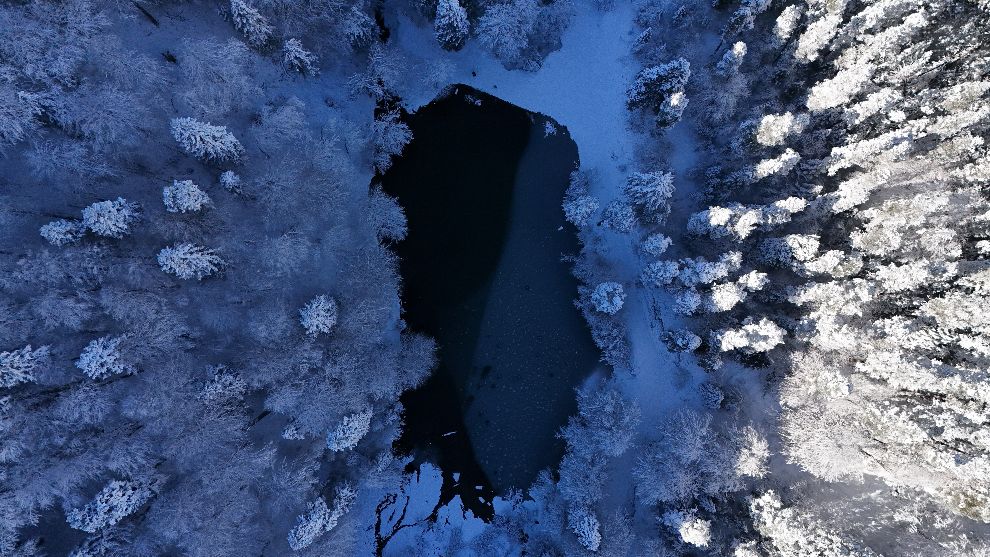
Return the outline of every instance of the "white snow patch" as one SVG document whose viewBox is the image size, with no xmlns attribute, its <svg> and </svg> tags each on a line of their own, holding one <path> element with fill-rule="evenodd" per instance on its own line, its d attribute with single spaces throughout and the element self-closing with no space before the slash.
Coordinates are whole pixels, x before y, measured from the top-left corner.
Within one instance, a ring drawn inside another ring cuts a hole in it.
<svg viewBox="0 0 990 557">
<path fill-rule="evenodd" d="M 399 16 L 394 35 L 399 46 L 409 56 L 419 52 L 425 58 L 443 58 L 453 64 L 450 83 L 464 83 L 528 110 L 548 115 L 567 128 L 578 147 L 582 168 L 598 170 L 602 179 L 594 193 L 610 198 L 621 189 L 626 167 L 632 162 L 636 138 L 626 124 L 625 90 L 635 75 L 638 66 L 629 53 L 633 35 L 634 8 L 628 4 L 617 5 L 612 11 L 603 12 L 584 4 L 578 4 L 573 19 L 562 37 L 562 48 L 548 55 L 539 71 L 507 70 L 475 41 L 470 41 L 463 50 L 453 53 L 442 50 L 436 42 L 432 29 L 420 26 L 403 16 Z M 440 91 L 416 84 L 399 93 L 409 110 L 413 110 L 430 102 Z"/>
</svg>

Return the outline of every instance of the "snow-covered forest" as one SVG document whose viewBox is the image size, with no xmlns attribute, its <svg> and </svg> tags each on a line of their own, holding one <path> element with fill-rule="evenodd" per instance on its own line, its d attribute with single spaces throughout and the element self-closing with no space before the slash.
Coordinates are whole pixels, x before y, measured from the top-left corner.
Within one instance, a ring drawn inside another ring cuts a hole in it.
<svg viewBox="0 0 990 557">
<path fill-rule="evenodd" d="M 0 555 L 15 557 L 362 555 L 678 557 L 990 556 L 990 1 L 978 0 L 23 0 L 0 2 Z M 437 342 L 407 325 L 397 247 L 416 230 L 400 203 L 377 185 L 416 135 L 404 119 L 457 84 L 468 85 L 565 126 L 581 157 L 559 206 L 581 251 L 562 255 L 581 285 L 571 293 L 603 364 L 575 387 L 576 411 L 558 431 L 565 448 L 560 463 L 491 501 L 495 517 L 482 521 L 455 499 L 440 506 L 441 469 L 395 447 L 405 428 L 402 394 L 423 384 L 437 364 Z"/>
</svg>

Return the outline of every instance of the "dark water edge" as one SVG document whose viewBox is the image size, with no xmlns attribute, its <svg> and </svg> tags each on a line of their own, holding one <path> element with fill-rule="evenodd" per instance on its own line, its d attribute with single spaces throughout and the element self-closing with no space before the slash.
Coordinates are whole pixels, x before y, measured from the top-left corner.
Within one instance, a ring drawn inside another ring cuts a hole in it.
<svg viewBox="0 0 990 557">
<path fill-rule="evenodd" d="M 574 229 L 564 221 L 560 205 L 570 172 L 577 164 L 577 147 L 562 127 L 549 136 L 544 133 L 545 118 L 463 85 L 456 85 L 444 96 L 404 118 L 415 137 L 380 182 L 385 191 L 399 198 L 409 221 L 409 237 L 397 246 L 403 280 L 404 319 L 411 330 L 435 337 L 439 347 L 439 365 L 425 384 L 403 395 L 405 429 L 395 448 L 414 457 L 414 467 L 426 459 L 439 465 L 444 477 L 440 506 L 459 495 L 466 509 L 488 521 L 493 515 L 492 498 L 513 488 L 526 489 L 540 470 L 556 466 L 564 449 L 555 434 L 576 408 L 573 389 L 593 370 L 599 359 L 585 324 L 572 302 L 578 285 L 560 256 L 579 250 Z"/>
</svg>

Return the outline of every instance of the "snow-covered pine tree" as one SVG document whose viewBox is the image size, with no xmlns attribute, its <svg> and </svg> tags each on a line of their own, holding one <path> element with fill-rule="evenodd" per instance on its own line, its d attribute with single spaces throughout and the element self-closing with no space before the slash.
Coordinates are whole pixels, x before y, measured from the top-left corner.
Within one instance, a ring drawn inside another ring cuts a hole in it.
<svg viewBox="0 0 990 557">
<path fill-rule="evenodd" d="M 236 29 L 243 34 L 248 43 L 255 47 L 262 47 L 272 39 L 274 29 L 265 17 L 254 7 L 248 4 L 246 0 L 230 0 L 230 15 Z"/>
<path fill-rule="evenodd" d="M 375 148 L 374 163 L 376 171 L 383 173 L 391 167 L 393 157 L 398 156 L 411 140 L 413 136 L 409 126 L 400 120 L 398 111 L 390 111 L 375 120 L 373 128 L 373 143 Z"/>
<path fill-rule="evenodd" d="M 734 473 L 734 449 L 727 438 L 714 429 L 711 414 L 685 409 L 678 412 L 658 428 L 658 439 L 644 447 L 633 471 L 633 477 L 637 487 L 637 497 L 645 504 L 689 502 L 703 495 L 714 496 L 738 489 L 741 485 L 738 478 Z"/>
<path fill-rule="evenodd" d="M 320 334 L 329 334 L 337 323 L 338 313 L 338 307 L 335 299 L 327 295 L 321 295 L 315 297 L 311 300 L 299 311 L 301 324 L 306 331 L 308 335 L 315 337 Z"/>
<path fill-rule="evenodd" d="M 611 315 L 617 313 L 622 307 L 626 296 L 620 283 L 608 281 L 598 284 L 593 291 L 591 298 L 592 303 L 597 311 Z"/>
<path fill-rule="evenodd" d="M 645 221 L 655 223 L 663 223 L 670 211 L 670 200 L 674 192 L 673 175 L 668 172 L 652 172 L 644 173 L 634 172 L 627 179 L 624 192 L 629 200 L 640 212 Z"/>
<path fill-rule="evenodd" d="M 198 280 L 220 272 L 225 265 L 225 261 L 212 249 L 189 243 L 181 243 L 171 246 L 165 247 L 158 253 L 157 260 L 162 270 L 185 280 L 194 278 Z"/>
<path fill-rule="evenodd" d="M 215 162 L 238 162 L 244 154 L 244 149 L 240 142 L 225 127 L 208 124 L 189 117 L 171 119 L 171 131 L 173 136 L 183 150 L 194 157 Z"/>
<path fill-rule="evenodd" d="M 0 388 L 10 388 L 23 383 L 31 382 L 35 380 L 34 372 L 48 360 L 49 354 L 49 346 L 42 346 L 34 350 L 30 344 L 12 351 L 0 352 Z"/>
<path fill-rule="evenodd" d="M 529 45 L 529 39 L 536 25 L 540 6 L 536 0 L 511 0 L 509 1 L 489 4 L 478 21 L 476 31 L 479 42 L 488 49 L 505 65 L 512 66 L 519 64 L 524 52 Z"/>
<path fill-rule="evenodd" d="M 320 536 L 336 527 L 339 520 L 352 506 L 357 496 L 357 492 L 348 484 L 343 484 L 335 488 L 332 509 L 328 506 L 323 498 L 319 497 L 308 506 L 307 512 L 297 517 L 296 522 L 287 537 L 290 548 L 296 551 L 309 546 Z"/>
<path fill-rule="evenodd" d="M 180 212 L 182 213 L 199 211 L 204 206 L 211 202 L 209 196 L 190 180 L 174 180 L 172 185 L 163 188 L 163 201 L 167 211 L 173 213 Z"/>
<path fill-rule="evenodd" d="M 590 194 L 591 175 L 586 171 L 576 170 L 572 172 L 562 205 L 566 219 L 577 227 L 582 228 L 591 223 L 594 215 L 600 207 L 598 200 Z"/>
<path fill-rule="evenodd" d="M 147 480 L 114 480 L 107 484 L 90 503 L 81 508 L 75 509 L 66 514 L 69 525 L 74 528 L 88 532 L 96 532 L 115 525 L 127 516 L 135 512 L 154 496 L 155 482 Z"/>
<path fill-rule="evenodd" d="M 86 375 L 92 379 L 98 380 L 132 371 L 133 367 L 124 360 L 120 347 L 124 337 L 105 336 L 93 340 L 86 346 L 76 362 L 76 366 Z"/>
<path fill-rule="evenodd" d="M 304 48 L 301 41 L 295 38 L 289 38 L 283 46 L 282 55 L 282 60 L 285 67 L 289 70 L 307 76 L 313 76 L 319 73 L 316 55 Z"/>
<path fill-rule="evenodd" d="M 317 538 L 336 526 L 336 520 L 332 520 L 332 513 L 324 498 L 320 497 L 310 503 L 305 513 L 297 517 L 295 524 L 288 534 L 287 539 L 290 549 L 297 551 L 311 545 Z"/>
<path fill-rule="evenodd" d="M 88 229 L 98 235 L 114 238 L 121 238 L 130 233 L 130 227 L 138 218 L 140 211 L 138 205 L 119 197 L 117 199 L 98 202 L 91 204 L 82 210 L 82 224 Z"/>
<path fill-rule="evenodd" d="M 677 533 L 679 538 L 685 543 L 691 545 L 704 548 L 709 546 L 711 539 L 711 523 L 696 516 L 696 512 L 693 510 L 686 511 L 672 510 L 664 513 L 661 518 L 663 524 L 667 526 Z"/>
<path fill-rule="evenodd" d="M 794 115 L 790 111 L 782 114 L 771 114 L 763 116 L 758 125 L 755 139 L 762 146 L 777 146 L 785 144 L 788 137 L 800 133 L 808 126 L 810 119 L 807 114 Z"/>
<path fill-rule="evenodd" d="M 677 93 L 682 93 L 691 74 L 690 63 L 681 57 L 670 62 L 645 68 L 638 73 L 634 82 L 627 91 L 627 102 L 630 108 L 645 108 L 657 112 L 661 109 L 662 105 Z"/>
<path fill-rule="evenodd" d="M 747 317 L 738 328 L 721 331 L 717 336 L 718 348 L 723 351 L 740 350 L 747 353 L 766 352 L 783 343 L 786 332 L 770 319 L 764 318 L 757 320 Z"/>
<path fill-rule="evenodd" d="M 353 5 L 342 13 L 339 25 L 343 35 L 349 45 L 355 49 L 367 46 L 374 38 L 377 31 L 377 26 L 375 20 L 364 11 L 363 7 L 363 3 L 358 2 Z"/>
<path fill-rule="evenodd" d="M 50 222 L 44 225 L 40 228 L 40 233 L 43 238 L 53 245 L 60 247 L 79 241 L 85 233 L 86 229 L 85 225 L 78 221 L 62 219 L 58 219 Z"/>
<path fill-rule="evenodd" d="M 455 51 L 463 48 L 469 33 L 469 23 L 466 10 L 461 6 L 458 0 L 438 0 L 434 23 L 434 29 L 437 40 L 444 49 Z"/>
<path fill-rule="evenodd" d="M 327 435 L 327 447 L 332 451 L 338 452 L 347 450 L 356 446 L 364 437 L 369 431 L 372 415 L 371 409 L 345 416 Z"/>
<path fill-rule="evenodd" d="M 739 69 L 747 52 L 747 47 L 746 43 L 739 41 L 734 44 L 723 56 L 716 66 L 716 74 L 724 77 L 728 77 L 737 72 Z"/>
<path fill-rule="evenodd" d="M 597 552 L 601 544 L 602 540 L 599 521 L 592 510 L 582 506 L 579 506 L 568 511 L 568 525 L 573 533 L 577 536 L 578 542 L 586 549 L 591 552 Z"/>
<path fill-rule="evenodd" d="M 233 193 L 241 193 L 242 181 L 239 175 L 229 169 L 220 174 L 219 181 L 220 185 L 225 189 Z"/>
<path fill-rule="evenodd" d="M 766 547 L 772 557 L 878 557 L 878 554 L 869 549 L 843 539 L 836 533 L 828 530 L 812 518 L 792 508 L 785 507 L 779 497 L 771 490 L 755 498 L 750 501 L 750 511 L 755 529 L 767 540 Z"/>
<path fill-rule="evenodd" d="M 408 232 L 408 224 L 403 207 L 399 204 L 398 200 L 386 194 L 379 188 L 373 188 L 369 195 L 368 202 L 370 220 L 380 241 L 387 242 L 397 242 L 403 240 Z"/>
</svg>

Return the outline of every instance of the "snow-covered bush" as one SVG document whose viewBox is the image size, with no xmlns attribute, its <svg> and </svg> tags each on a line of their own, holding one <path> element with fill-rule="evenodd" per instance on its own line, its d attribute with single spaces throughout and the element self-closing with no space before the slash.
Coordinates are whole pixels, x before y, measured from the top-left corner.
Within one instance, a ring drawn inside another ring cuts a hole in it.
<svg viewBox="0 0 990 557">
<path fill-rule="evenodd" d="M 205 205 L 209 204 L 211 201 L 208 195 L 190 180 L 174 180 L 172 185 L 163 188 L 163 201 L 167 211 L 174 213 L 179 212 L 183 213 L 199 211 Z"/>
<path fill-rule="evenodd" d="M 456 51 L 463 47 L 469 34 L 469 23 L 467 13 L 457 0 L 438 0 L 434 22 L 434 29 L 437 40 L 444 49 Z"/>
<path fill-rule="evenodd" d="M 364 437 L 369 431 L 372 415 L 371 409 L 345 416 L 327 435 L 327 447 L 332 451 L 344 451 L 355 447 Z"/>
<path fill-rule="evenodd" d="M 320 334 L 327 334 L 331 332 L 337 321 L 338 315 L 338 307 L 335 299 L 326 295 L 318 295 L 307 303 L 300 311 L 300 323 L 309 335 L 314 337 Z"/>
<path fill-rule="evenodd" d="M 240 142 L 225 127 L 205 123 L 189 117 L 171 119 L 171 131 L 174 138 L 185 152 L 199 159 L 217 162 L 238 162 L 244 154 L 244 149 Z"/>
<path fill-rule="evenodd" d="M 162 270 L 168 273 L 173 274 L 182 279 L 188 280 L 194 278 L 198 280 L 217 273 L 223 269 L 225 262 L 213 249 L 188 243 L 182 243 L 163 248 L 158 254 L 157 261 Z"/>
<path fill-rule="evenodd" d="M 68 524 L 74 528 L 88 532 L 96 532 L 114 525 L 127 516 L 135 512 L 154 496 L 155 482 L 144 480 L 114 480 L 107 484 L 90 503 L 81 508 L 73 510 L 67 513 Z"/>
<path fill-rule="evenodd" d="M 30 344 L 17 350 L 0 352 L 0 388 L 10 388 L 22 383 L 35 381 L 34 372 L 48 360 L 49 354 L 49 346 L 42 346 L 34 350 Z"/>
<path fill-rule="evenodd" d="M 110 200 L 93 203 L 82 210 L 82 223 L 88 229 L 98 235 L 115 238 L 121 238 L 130 233 L 130 225 L 136 221 L 139 215 L 138 205 L 127 201 L 119 196 L 116 200 Z"/>
<path fill-rule="evenodd" d="M 227 170 L 220 175 L 219 180 L 220 185 L 225 189 L 233 193 L 238 193 L 241 191 L 242 183 L 240 176 L 231 170 Z"/>
<path fill-rule="evenodd" d="M 134 368 L 124 360 L 120 350 L 120 345 L 125 337 L 104 336 L 91 341 L 84 349 L 76 363 L 77 367 L 82 370 L 84 374 L 93 379 L 99 380 L 112 376 L 130 372 Z"/>
<path fill-rule="evenodd" d="M 614 282 L 603 282 L 596 286 L 592 294 L 591 299 L 592 303 L 597 311 L 611 315 L 616 313 L 622 308 L 626 295 L 621 284 Z"/>
</svg>

